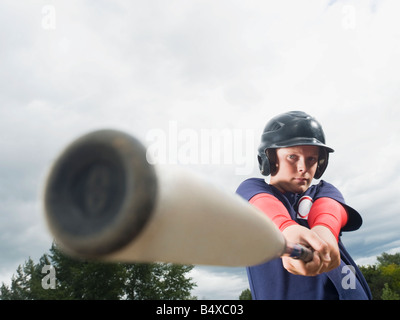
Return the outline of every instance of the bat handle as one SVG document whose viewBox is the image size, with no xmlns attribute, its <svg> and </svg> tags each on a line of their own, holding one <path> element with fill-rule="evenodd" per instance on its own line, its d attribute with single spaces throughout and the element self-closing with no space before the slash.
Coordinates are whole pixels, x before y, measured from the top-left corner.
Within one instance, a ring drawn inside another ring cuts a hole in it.
<svg viewBox="0 0 400 320">
<path fill-rule="evenodd" d="M 286 256 L 288 256 L 295 259 L 299 259 L 305 262 L 310 262 L 313 258 L 313 252 L 312 250 L 307 248 L 302 245 L 298 244 L 286 243 L 286 248 L 284 254 Z"/>
</svg>

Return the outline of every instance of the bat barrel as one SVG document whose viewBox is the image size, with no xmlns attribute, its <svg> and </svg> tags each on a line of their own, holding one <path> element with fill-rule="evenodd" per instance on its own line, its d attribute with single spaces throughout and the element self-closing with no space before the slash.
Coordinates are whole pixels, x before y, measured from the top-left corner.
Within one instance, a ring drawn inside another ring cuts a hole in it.
<svg viewBox="0 0 400 320">
<path fill-rule="evenodd" d="M 157 181 L 154 168 L 146 161 L 146 150 L 142 144 L 133 137 L 119 131 L 111 130 L 100 130 L 85 135 L 71 143 L 62 153 L 55 162 L 49 174 L 45 188 L 44 197 L 44 206 L 48 224 L 57 242 L 66 252 L 76 256 L 89 257 L 99 257 L 118 250 L 130 242 L 140 233 L 152 215 L 155 204 L 155 196 L 157 192 Z"/>
</svg>

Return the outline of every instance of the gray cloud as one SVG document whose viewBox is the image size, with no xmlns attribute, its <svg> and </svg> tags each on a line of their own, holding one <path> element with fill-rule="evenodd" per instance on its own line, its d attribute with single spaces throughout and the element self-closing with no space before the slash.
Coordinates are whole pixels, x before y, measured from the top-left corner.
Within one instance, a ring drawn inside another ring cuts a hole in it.
<svg viewBox="0 0 400 320">
<path fill-rule="evenodd" d="M 349 204 L 359 210 L 365 219 L 360 231 L 344 234 L 344 242 L 356 259 L 364 259 L 400 247 L 398 233 L 400 222 L 397 213 L 400 204 L 396 193 L 399 182 L 399 133 L 398 82 L 400 73 L 397 8 L 399 3 L 375 1 L 369 3 L 332 1 L 321 4 L 292 1 L 289 9 L 283 2 L 254 1 L 243 2 L 221 1 L 113 1 L 98 1 L 93 5 L 78 1 L 61 1 L 54 3 L 55 25 L 48 24 L 49 11 L 42 12 L 45 5 L 41 0 L 22 4 L 4 0 L 0 6 L 0 39 L 2 46 L 0 53 L 0 150 L 0 274 L 2 282 L 29 256 L 38 257 L 50 247 L 51 240 L 42 218 L 41 190 L 49 166 L 64 146 L 79 135 L 98 128 L 111 127 L 129 132 L 146 142 L 147 133 L 155 129 L 167 130 L 172 120 L 180 130 L 189 129 L 199 134 L 201 130 L 252 129 L 256 140 L 267 120 L 278 113 L 299 108 L 316 116 L 323 125 L 329 143 L 335 150 L 324 178 L 338 187 Z M 232 192 L 245 177 L 235 174 L 235 164 L 222 163 L 185 165 L 203 173 Z M 342 9 L 346 4 L 354 9 L 354 24 L 348 24 L 348 11 Z M 255 149 L 253 154 L 246 150 L 245 159 L 255 161 Z M 255 163 L 251 176 L 259 174 Z"/>
</svg>

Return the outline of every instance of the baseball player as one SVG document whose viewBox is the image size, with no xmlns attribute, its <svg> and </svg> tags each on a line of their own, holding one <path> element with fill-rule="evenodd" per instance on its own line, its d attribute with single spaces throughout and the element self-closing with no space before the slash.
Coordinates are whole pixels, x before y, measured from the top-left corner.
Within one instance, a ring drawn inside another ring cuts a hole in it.
<svg viewBox="0 0 400 320">
<path fill-rule="evenodd" d="M 268 122 L 262 135 L 258 156 L 261 174 L 271 176 L 268 184 L 265 179 L 251 178 L 241 183 L 237 190 L 238 194 L 263 211 L 276 225 L 290 242 L 303 244 L 314 250 L 313 260 L 307 263 L 287 257 L 276 259 L 263 264 L 248 267 L 247 272 L 253 299 L 261 300 L 266 299 L 292 299 L 312 300 L 333 299 L 348 300 L 352 299 L 363 300 L 371 299 L 370 290 L 362 274 L 340 240 L 341 232 L 357 230 L 362 225 L 362 219 L 358 212 L 346 204 L 340 191 L 323 179 L 316 185 L 311 185 L 313 178 L 320 179 L 328 164 L 329 154 L 335 151 L 325 144 L 325 135 L 319 122 L 311 116 L 301 111 L 293 111 L 276 116 Z"/>
</svg>

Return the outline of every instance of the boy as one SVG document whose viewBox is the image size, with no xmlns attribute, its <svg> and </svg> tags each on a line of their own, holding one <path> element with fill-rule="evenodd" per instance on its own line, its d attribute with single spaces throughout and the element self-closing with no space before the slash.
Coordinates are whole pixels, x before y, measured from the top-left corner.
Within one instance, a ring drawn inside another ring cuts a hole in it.
<svg viewBox="0 0 400 320">
<path fill-rule="evenodd" d="M 362 225 L 362 219 L 358 212 L 346 205 L 340 192 L 332 185 L 322 180 L 316 185 L 311 186 L 312 178 L 319 179 L 327 167 L 329 154 L 335 150 L 325 145 L 325 138 L 321 125 L 314 118 L 303 112 L 293 111 L 276 116 L 268 122 L 264 130 L 258 156 L 261 173 L 266 176 L 271 175 L 269 183 L 262 179 L 253 178 L 243 181 L 236 192 L 264 212 L 279 228 L 287 240 L 293 243 L 301 243 L 315 250 L 313 260 L 307 263 L 287 257 L 283 257 L 260 265 L 247 267 L 247 272 L 253 299 L 319 299 L 371 299 L 371 294 L 365 279 L 340 240 L 341 231 L 355 231 Z"/>
</svg>

